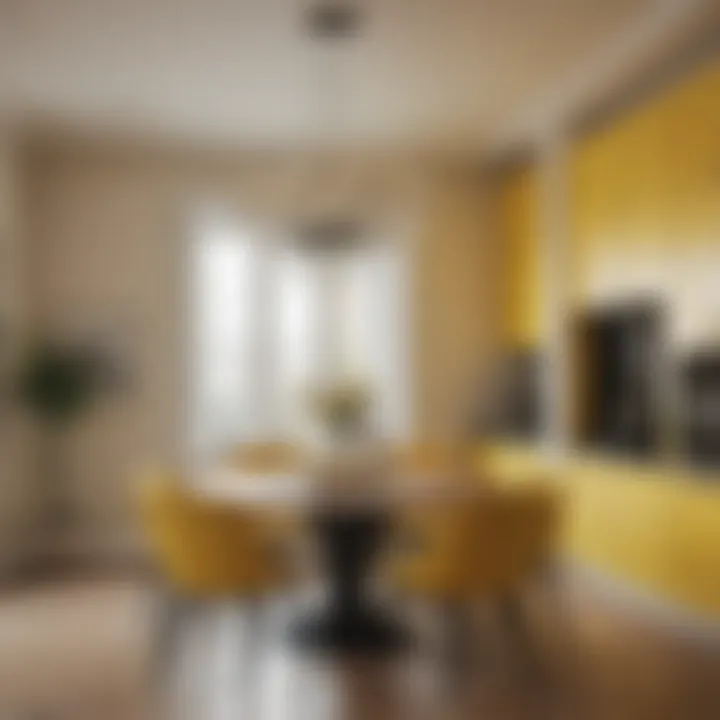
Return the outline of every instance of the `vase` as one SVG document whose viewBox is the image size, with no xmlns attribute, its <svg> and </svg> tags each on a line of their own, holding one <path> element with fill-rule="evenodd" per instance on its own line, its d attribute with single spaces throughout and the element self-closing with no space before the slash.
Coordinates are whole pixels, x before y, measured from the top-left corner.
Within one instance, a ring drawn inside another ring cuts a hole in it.
<svg viewBox="0 0 720 720">
<path fill-rule="evenodd" d="M 361 498 L 369 499 L 381 492 L 386 485 L 389 463 L 389 456 L 384 446 L 372 433 L 366 432 L 356 433 L 327 433 L 312 453 L 312 479 L 317 489 L 324 498 L 337 502 L 353 502 Z"/>
</svg>

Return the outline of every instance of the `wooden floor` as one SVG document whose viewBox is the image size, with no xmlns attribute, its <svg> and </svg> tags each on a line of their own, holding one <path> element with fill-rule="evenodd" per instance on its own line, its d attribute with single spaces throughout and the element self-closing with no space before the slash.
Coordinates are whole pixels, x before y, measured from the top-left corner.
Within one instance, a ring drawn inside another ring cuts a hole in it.
<svg viewBox="0 0 720 720">
<path fill-rule="evenodd" d="M 668 621 L 666 617 L 598 587 L 588 578 L 567 574 L 556 593 L 534 589 L 526 598 L 527 624 L 507 623 L 490 607 L 477 607 L 471 632 L 473 653 L 460 667 L 448 657 L 440 616 L 424 608 L 411 609 L 422 641 L 417 651 L 391 662 L 301 656 L 287 648 L 284 631 L 290 607 L 280 602 L 260 615 L 223 604 L 197 612 L 183 630 L 180 650 L 162 672 L 151 661 L 155 592 L 143 582 L 131 579 L 79 580 L 49 583 L 7 592 L 0 597 L 0 720 L 230 720 L 349 720 L 486 718 L 496 720 L 595 720 L 718 720 L 720 716 L 720 632 Z"/>
</svg>

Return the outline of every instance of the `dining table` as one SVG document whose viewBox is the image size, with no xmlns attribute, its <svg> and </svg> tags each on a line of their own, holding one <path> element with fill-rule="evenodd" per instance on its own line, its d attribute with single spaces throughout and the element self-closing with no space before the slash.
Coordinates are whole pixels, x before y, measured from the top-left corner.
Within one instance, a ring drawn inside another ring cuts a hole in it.
<svg viewBox="0 0 720 720">
<path fill-rule="evenodd" d="M 301 471 L 281 474 L 251 473 L 225 466 L 197 472 L 193 486 L 204 499 L 267 513 L 293 514 L 303 519 L 314 534 L 321 558 L 328 591 L 327 601 L 294 619 L 290 633 L 293 641 L 299 648 L 336 652 L 359 652 L 365 654 L 389 654 L 406 649 L 411 643 L 411 635 L 399 616 L 386 604 L 378 602 L 373 596 L 371 582 L 373 561 L 389 537 L 394 516 L 412 507 L 465 500 L 480 490 L 477 483 L 456 482 L 443 473 L 392 473 L 382 484 L 374 483 L 363 486 L 336 488 L 331 485 L 315 483 L 312 473 Z"/>
</svg>

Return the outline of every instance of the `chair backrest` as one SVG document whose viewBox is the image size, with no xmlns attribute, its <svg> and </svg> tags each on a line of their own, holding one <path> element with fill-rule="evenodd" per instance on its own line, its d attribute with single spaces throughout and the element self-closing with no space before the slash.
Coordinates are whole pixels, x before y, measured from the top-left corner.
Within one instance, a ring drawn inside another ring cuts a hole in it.
<svg viewBox="0 0 720 720">
<path fill-rule="evenodd" d="M 501 490 L 503 523 L 507 546 L 508 563 L 515 573 L 526 573 L 538 569 L 549 562 L 557 551 L 560 538 L 563 501 L 563 494 L 555 483 L 539 481 L 527 481 L 505 487 Z"/>
<path fill-rule="evenodd" d="M 550 486 L 535 485 L 509 489 L 491 489 L 472 500 L 427 508 L 418 512 L 406 514 L 401 529 L 402 535 L 415 539 L 417 546 L 405 566 L 421 590 L 439 595 L 465 597 L 503 591 L 513 586 L 552 557 L 559 523 L 560 495 Z"/>
<path fill-rule="evenodd" d="M 251 473 L 281 473 L 295 470 L 302 466 L 305 459 L 304 454 L 299 447 L 290 443 L 279 441 L 270 441 L 268 442 L 246 443 L 239 444 L 230 451 L 228 461 L 233 468 Z"/>
<path fill-rule="evenodd" d="M 544 483 L 529 483 L 507 488 L 494 488 L 469 506 L 462 521 L 465 526 L 465 537 L 470 546 L 462 555 L 470 578 L 468 584 L 474 592 L 499 591 L 512 588 L 535 572 L 539 572 L 549 565 L 557 549 L 560 521 L 561 495 L 555 486 Z"/>
<path fill-rule="evenodd" d="M 400 473 L 407 473 L 411 475 L 415 473 L 455 473 L 469 468 L 469 454 L 467 449 L 459 445 L 427 442 L 398 446 L 392 450 L 392 458 Z"/>
<path fill-rule="evenodd" d="M 261 518 L 202 500 L 190 489 L 175 481 L 167 474 L 145 479 L 139 490 L 139 510 L 150 548 L 161 571 L 170 583 L 185 592 L 198 595 L 251 593 L 260 589 L 269 582 L 273 570 L 268 548 L 268 539 Z"/>
</svg>

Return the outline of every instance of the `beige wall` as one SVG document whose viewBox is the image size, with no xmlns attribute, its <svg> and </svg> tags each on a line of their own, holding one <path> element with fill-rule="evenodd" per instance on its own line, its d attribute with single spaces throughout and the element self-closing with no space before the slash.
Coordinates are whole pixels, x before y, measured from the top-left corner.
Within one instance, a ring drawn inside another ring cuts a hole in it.
<svg viewBox="0 0 720 720">
<path fill-rule="evenodd" d="M 0 572 L 11 568 L 16 562 L 22 562 L 29 547 L 27 542 L 31 531 L 34 478 L 30 470 L 30 455 L 31 439 L 28 428 L 12 399 L 12 376 L 20 348 L 20 338 L 28 323 L 29 303 L 29 291 L 26 273 L 27 250 L 22 219 L 22 180 L 18 145 L 11 130 L 0 131 Z"/>
<path fill-rule="evenodd" d="M 95 328 L 117 334 L 131 359 L 134 378 L 130 392 L 109 402 L 77 433 L 75 458 L 76 498 L 87 532 L 109 536 L 126 530 L 128 514 L 128 479 L 139 462 L 174 462 L 181 458 L 184 398 L 182 261 L 183 243 L 191 210 L 199 202 L 214 198 L 256 218 L 273 218 L 287 211 L 292 162 L 286 158 L 239 158 L 69 145 L 37 148 L 28 157 L 34 280 L 40 317 L 51 327 L 82 331 Z M 385 163 L 383 196 L 393 198 L 411 218 L 414 265 L 413 281 L 413 412 L 418 436 L 446 436 L 459 428 L 470 381 L 479 373 L 495 333 L 494 256 L 484 231 L 482 186 L 473 172 L 433 162 L 402 159 Z"/>
<path fill-rule="evenodd" d="M 488 190 L 477 174 L 471 171 L 448 167 L 431 171 L 429 179 L 431 189 L 418 236 L 414 317 L 416 334 L 414 358 L 417 434 L 431 438 L 451 438 L 465 431 L 465 421 L 481 379 L 485 375 L 498 347 L 501 328 L 500 267 L 500 248 L 490 240 L 492 233 L 489 225 Z"/>
</svg>

